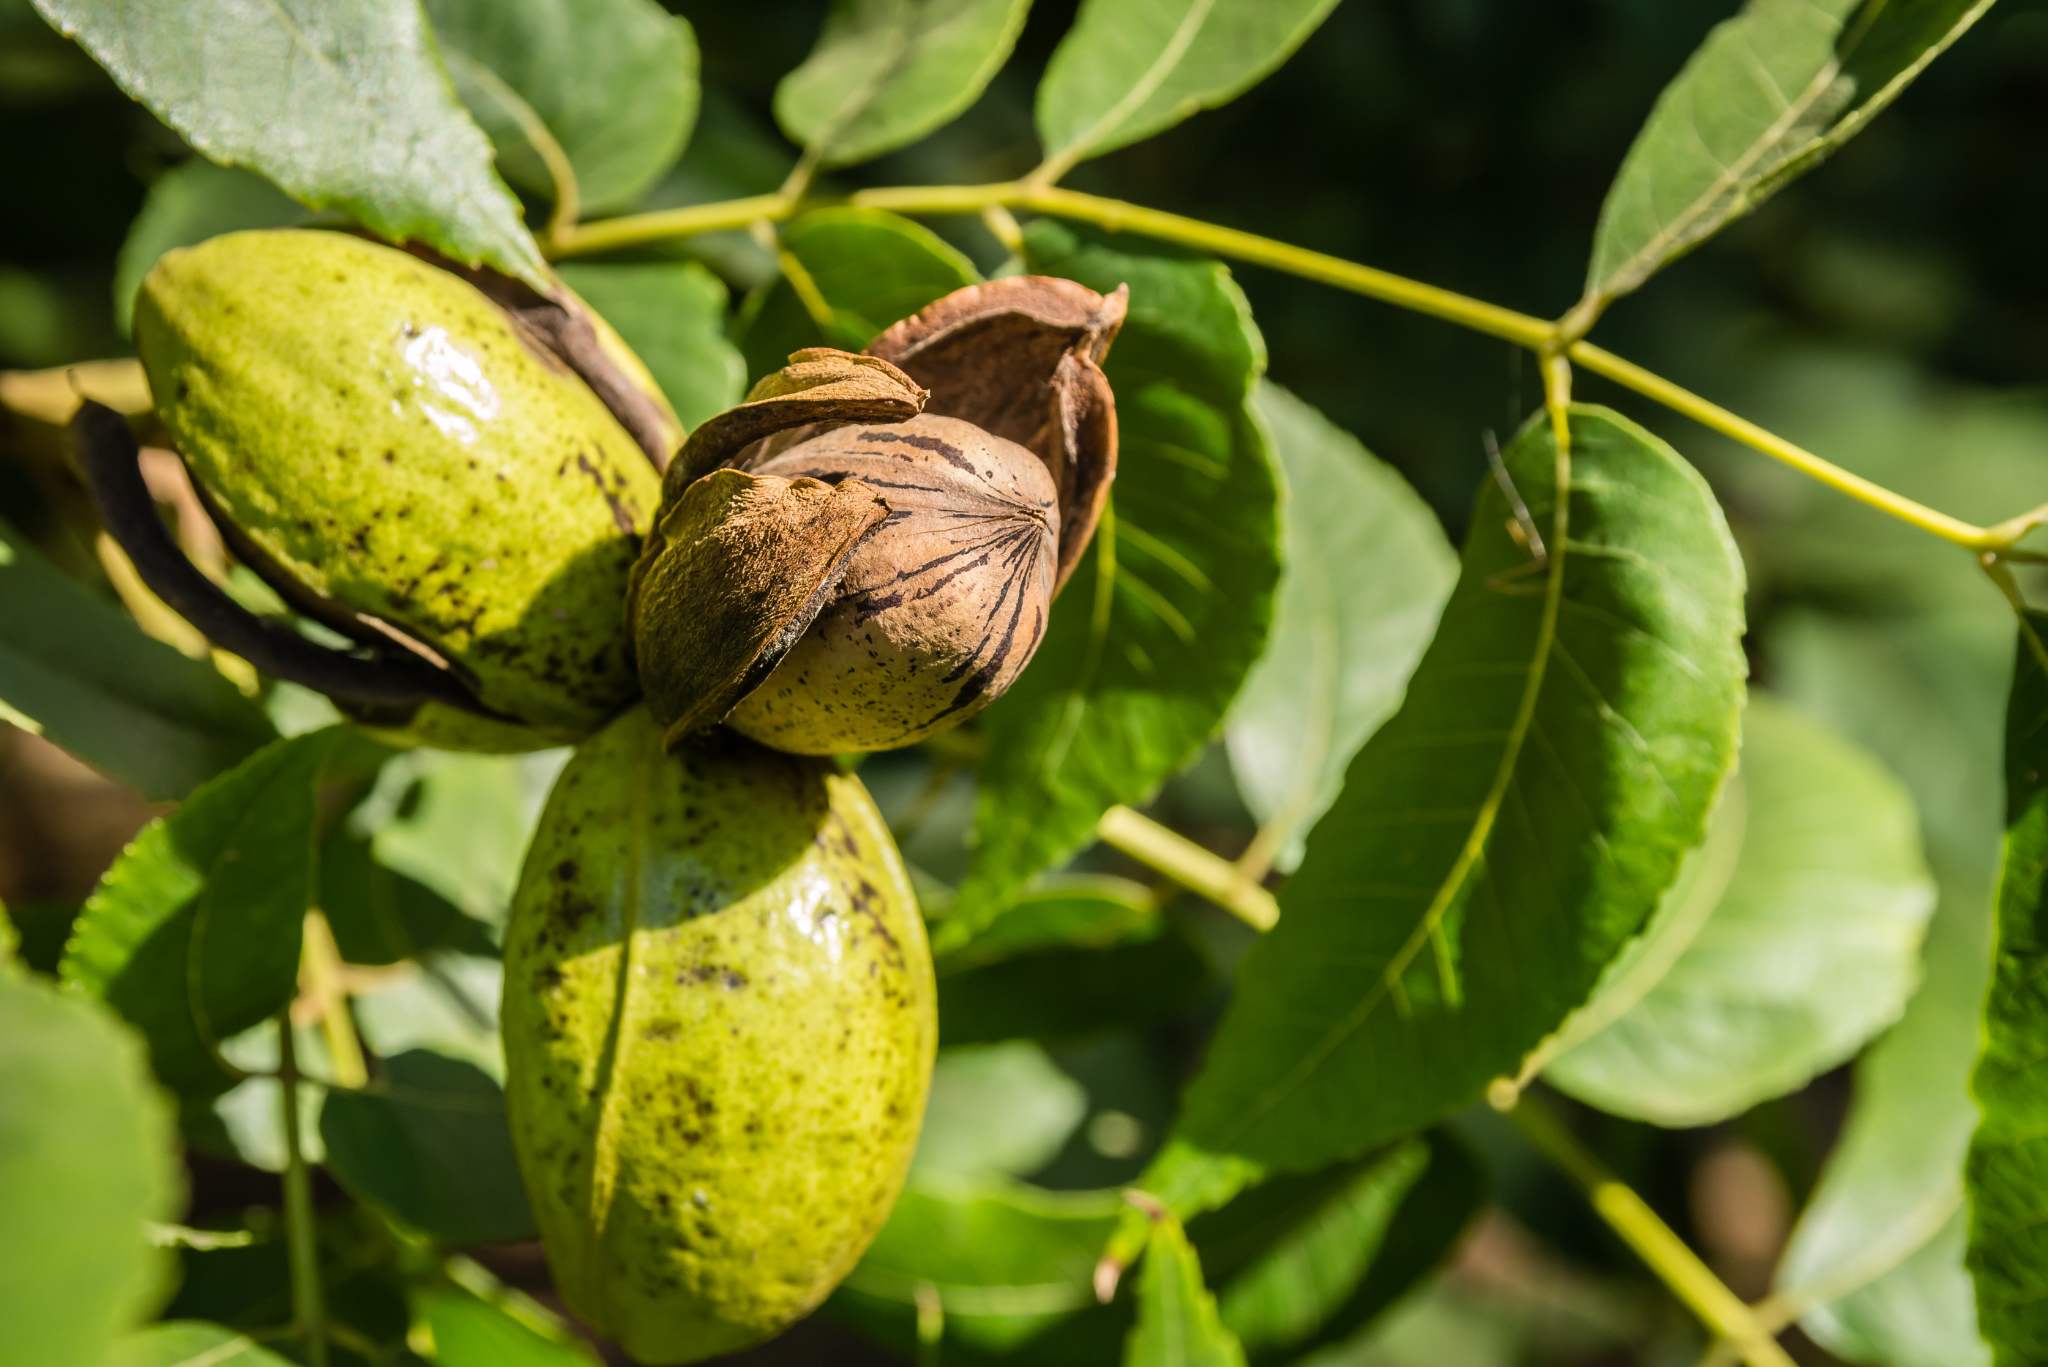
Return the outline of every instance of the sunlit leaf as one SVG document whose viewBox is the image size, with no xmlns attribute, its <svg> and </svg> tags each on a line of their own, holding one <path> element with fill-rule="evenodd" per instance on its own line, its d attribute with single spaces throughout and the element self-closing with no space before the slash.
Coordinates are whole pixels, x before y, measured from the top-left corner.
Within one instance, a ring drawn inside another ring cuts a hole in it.
<svg viewBox="0 0 2048 1367">
<path fill-rule="evenodd" d="M 313 901 L 317 862 L 315 852 L 316 781 L 341 733 L 331 730 L 279 741 L 197 790 L 176 811 L 147 825 L 104 876 L 78 917 L 61 969 L 64 982 L 105 1002 L 144 1033 L 157 1077 L 178 1091 L 203 1097 L 226 1089 L 237 1077 L 218 1052 L 224 1040 L 280 1011 L 295 995 L 303 915 Z"/>
<path fill-rule="evenodd" d="M 1548 553 L 1533 562 L 1500 487 L 1489 482 L 1476 506 L 1458 585 L 1400 709 L 1358 755 L 1339 801 L 1316 829 L 1301 868 L 1282 891 L 1280 924 L 1253 948 L 1203 1069 L 1188 1091 L 1178 1135 L 1140 1184 L 1182 1210 L 1204 1209 L 1259 1172 L 1307 1170 L 1362 1152 L 1468 1103 L 1521 1062 L 1590 993 L 1608 963 L 1651 914 L 1695 844 L 1733 759 L 1743 688 L 1741 568 L 1725 523 L 1703 480 L 1669 447 L 1607 410 L 1575 407 L 1569 462 L 1559 460 L 1548 422 L 1532 422 L 1510 448 L 1505 466 Z"/>
<path fill-rule="evenodd" d="M 516 187 L 552 199 L 557 190 L 549 168 L 534 148 L 533 126 L 544 128 L 572 166 L 580 204 L 587 215 L 627 208 L 675 162 L 686 143 L 698 105 L 698 51 L 689 23 L 650 0 L 425 0 L 425 7 L 458 93 L 496 146 L 498 171 Z"/>
<path fill-rule="evenodd" d="M 1896 1019 L 1918 982 L 1919 944 L 1935 902 L 1910 797 L 1873 759 L 1787 707 L 1754 697 L 1745 718 L 1741 768 L 1725 793 L 1710 831 L 1646 931 L 1611 967 L 1594 997 L 1546 1047 L 1545 1081 L 1613 1113 L 1670 1125 L 1712 1124 L 1797 1087 L 1844 1060 Z"/>
<path fill-rule="evenodd" d="M 1663 266 L 1756 205 L 1853 136 L 1990 7 L 1991 0 L 1750 0 L 1740 14 L 1716 27 L 1662 95 L 1631 148 L 1602 209 L 1585 293 L 1595 308 L 1637 287 Z"/>
<path fill-rule="evenodd" d="M 1152 136 L 1203 110 L 1227 103 L 1277 68 L 1315 31 L 1337 0 L 1085 0 L 1075 24 L 1054 53 L 1037 95 L 1035 121 L 1050 163 L 1063 167 Z"/>
<path fill-rule="evenodd" d="M 2048 629 L 2048 614 L 2034 614 L 2022 623 L 2006 723 L 2006 831 L 1998 900 L 1993 975 L 1984 1013 L 1983 1044 L 1971 1085 L 1982 1114 L 1970 1146 L 1966 1171 L 1970 1216 L 1968 1264 L 1975 1282 L 1979 1324 L 1998 1367 L 2024 1367 L 2048 1357 L 2048 1180 L 2048 1095 L 2041 1086 L 2041 1059 L 2048 1054 L 2048 1001 L 2042 967 L 2048 963 L 2048 919 L 2044 919 L 2044 892 L 2048 892 L 2048 669 L 2041 634 Z"/>
<path fill-rule="evenodd" d="M 1395 471 L 1373 458 L 1358 442 L 1293 394 L 1270 382 L 1261 384 L 1255 401 L 1286 479 L 1283 569 L 1270 639 L 1232 711 L 1226 735 L 1232 766 L 1247 804 L 1262 824 L 1260 839 L 1284 871 L 1298 864 L 1306 834 L 1334 800 L 1353 755 L 1394 709 L 1433 630 L 1456 573 L 1456 558 L 1434 514 Z"/>
<path fill-rule="evenodd" d="M 0 1314 L 7 1360 L 25 1364 L 99 1364 L 116 1337 L 153 1311 L 168 1291 L 168 1259 L 148 1241 L 144 1223 L 172 1219 L 180 1203 L 169 1110 L 147 1076 L 140 1044 L 93 1003 L 62 996 L 47 983 L 0 974 L 0 1190 L 9 1194 L 0 1204 Z"/>
<path fill-rule="evenodd" d="M 955 118 L 977 98 L 1007 58 L 1023 24 L 1031 0 L 835 0 L 816 44 L 804 62 L 778 84 L 773 108 L 784 132 L 821 166 L 834 167 L 867 160 L 914 141 Z"/>
<path fill-rule="evenodd" d="M 483 263 L 540 284 L 546 269 L 521 219 L 519 204 L 493 171 L 490 144 L 457 100 L 417 0 L 203 0 L 171 5 L 108 5 L 92 0 L 34 0 L 44 18 L 80 43 L 125 90 L 211 160 L 257 171 L 309 208 L 337 210 L 390 240 L 424 242 L 457 261 Z"/>
</svg>

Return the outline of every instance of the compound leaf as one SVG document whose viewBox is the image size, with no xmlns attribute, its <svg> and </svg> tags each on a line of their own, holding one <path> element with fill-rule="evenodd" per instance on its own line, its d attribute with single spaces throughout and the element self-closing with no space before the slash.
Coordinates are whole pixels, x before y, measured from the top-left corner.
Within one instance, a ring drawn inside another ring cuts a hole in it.
<svg viewBox="0 0 2048 1367">
<path fill-rule="evenodd" d="M 1716 27 L 1662 95 L 1630 150 L 1602 207 L 1583 307 L 1597 308 L 1644 283 L 1652 274 L 1773 194 L 1852 137 L 1989 8 L 1993 0 L 1750 0 L 1740 14 Z"/>
<path fill-rule="evenodd" d="M 1606 966 L 1649 917 L 1703 832 L 1733 758 L 1743 693 L 1742 570 L 1722 515 L 1704 481 L 1670 448 L 1612 412 L 1574 407 L 1569 458 L 1561 458 L 1547 422 L 1524 428 L 1505 465 L 1549 554 L 1535 562 L 1500 487 L 1488 485 L 1473 516 L 1459 581 L 1400 710 L 1366 745 L 1283 895 L 1280 922 L 1247 956 L 1230 1009 L 1186 1098 L 1178 1133 L 1141 1184 L 1179 1210 L 1213 1206 L 1259 1172 L 1308 1170 L 1362 1152 L 1466 1104 L 1521 1061 L 1589 995 Z"/>
</svg>

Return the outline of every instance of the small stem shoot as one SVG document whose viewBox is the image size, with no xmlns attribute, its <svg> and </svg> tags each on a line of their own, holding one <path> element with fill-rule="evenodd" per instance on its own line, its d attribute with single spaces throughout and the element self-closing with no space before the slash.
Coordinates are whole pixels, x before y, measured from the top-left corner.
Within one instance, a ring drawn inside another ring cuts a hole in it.
<svg viewBox="0 0 2048 1367">
<path fill-rule="evenodd" d="M 1110 808 L 1098 822 L 1097 835 L 1104 843 L 1225 910 L 1257 931 L 1269 930 L 1278 921 L 1279 907 L 1273 895 L 1256 881 L 1246 878 L 1236 865 L 1136 810 L 1121 805 Z"/>
<path fill-rule="evenodd" d="M 304 1154 L 298 1102 L 298 1075 L 292 1026 L 288 1012 L 279 1018 L 279 1094 L 286 1149 L 286 1167 L 283 1177 L 284 1216 L 286 1228 L 295 1330 L 305 1341 L 309 1367 L 329 1367 L 328 1331 L 318 1258 L 316 1217 L 313 1202 L 310 1170 Z"/>
<path fill-rule="evenodd" d="M 1734 1343 L 1748 1367 L 1795 1367 L 1794 1361 L 1755 1318 L 1750 1308 L 1722 1282 L 1636 1192 L 1609 1170 L 1546 1105 L 1525 1092 L 1506 1114 L 1532 1145 L 1580 1187 L 1597 1215 L 1713 1333 Z"/>
</svg>

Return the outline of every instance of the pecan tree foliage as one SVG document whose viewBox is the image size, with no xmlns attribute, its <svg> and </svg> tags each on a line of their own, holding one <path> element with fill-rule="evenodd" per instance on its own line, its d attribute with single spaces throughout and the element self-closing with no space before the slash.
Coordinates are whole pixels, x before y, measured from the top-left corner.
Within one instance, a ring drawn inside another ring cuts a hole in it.
<svg viewBox="0 0 2048 1367">
<path fill-rule="evenodd" d="M 1583 1190 L 1671 1315 L 1634 1302 L 1610 1349 L 1783 1365 L 1793 1329 L 1845 1362 L 2026 1364 L 2048 1358 L 2040 708 L 2048 648 L 2027 603 L 2043 494 L 2022 462 L 1969 517 L 1907 495 L 1869 449 L 1812 450 L 1591 340 L 1610 306 L 1830 157 L 1993 9 L 1991 0 L 1751 0 L 1706 36 L 1645 117 L 1598 214 L 1583 291 L 1546 319 L 1291 243 L 1288 215 L 1214 224 L 1066 184 L 1287 68 L 1336 0 L 1086 0 L 1040 72 L 1012 59 L 1030 0 L 832 0 L 809 54 L 774 90 L 779 164 L 719 195 L 740 115 L 699 95 L 729 59 L 653 0 L 212 0 L 149 7 L 34 0 L 34 9 L 181 141 L 121 252 L 116 310 L 140 357 L 0 377 L 23 502 L 0 532 L 5 714 L 161 806 L 45 950 L 5 945 L 0 1314 L 26 1362 L 697 1361 L 800 1325 L 785 1351 L 1024 1363 L 1345 1362 L 1484 1298 L 1446 1264 L 1514 1141 Z M 1496 339 L 1529 357 L 1543 400 L 1480 473 L 1459 550 L 1399 474 L 1274 379 L 1236 265 L 1256 265 Z M 1768 1131 L 1783 1099 L 1854 1060 L 1854 1102 L 1769 1275 L 1737 1293 L 1587 1141 L 1626 1122 Z M 966 115 L 999 74 L 1036 85 L 1036 143 L 997 181 L 884 185 L 869 165 Z M 1794 583 L 1772 541 L 1798 535 L 1935 611 L 1747 634 L 1746 567 Z M 1746 508 L 1740 552 L 1721 498 L 1746 476 L 1693 467 L 1711 444 L 1767 457 L 1864 520 Z M 1992 735 L 2006 649 L 2014 654 L 2002 804 Z M 1518 1352 L 1558 1352 L 1535 1321 L 1507 1319 Z"/>
</svg>

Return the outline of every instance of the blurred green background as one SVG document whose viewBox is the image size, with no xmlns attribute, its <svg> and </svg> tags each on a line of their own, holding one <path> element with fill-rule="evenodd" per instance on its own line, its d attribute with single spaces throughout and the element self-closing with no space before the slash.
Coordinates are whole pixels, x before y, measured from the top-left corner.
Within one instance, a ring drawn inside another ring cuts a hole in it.
<svg viewBox="0 0 2048 1367">
<path fill-rule="evenodd" d="M 1836 159 L 1611 310 L 1596 340 L 1837 461 L 1965 518 L 1991 521 L 2048 499 L 2048 175 L 2048 2 L 2007 0 Z M 1316 247 L 1546 316 L 1575 300 L 1601 196 L 1653 99 L 1731 0 L 1348 0 L 1284 69 L 1233 104 L 1074 172 L 1070 184 Z M 1957 1089 L 1972 1034 L 1998 819 L 1998 747 L 2010 618 L 1965 558 L 1588 379 L 1582 397 L 1620 402 L 1709 472 L 1749 562 L 1755 680 L 1837 726 L 1886 761 L 1912 788 L 1943 894 L 1922 992 L 1902 1030 L 1928 1041 L 1938 1088 Z M 115 255 L 151 181 L 186 152 L 17 0 L 0 3 L 0 370 L 123 354 L 110 291 Z M 1315 1363 L 1595 1364 L 1690 1362 L 1698 1349 L 1686 1318 L 1604 1233 L 1572 1193 L 1479 1115 L 1463 1128 L 1493 1169 L 1501 1212 L 1482 1221 L 1443 1280 L 1371 1342 Z M 1240 270 L 1271 351 L 1271 372 L 1408 475 L 1457 536 L 1484 466 L 1483 433 L 1511 431 L 1538 395 L 1520 351 L 1278 274 Z M 1587 1115 L 1588 1135 L 1746 1296 L 1759 1296 L 1853 1093 L 1846 1070 L 1726 1128 L 1674 1134 Z M 655 202 L 684 203 L 773 189 L 792 163 L 766 112 L 773 85 L 814 41 L 823 3 L 679 3 L 703 45 L 707 106 L 692 148 Z M 75 900 L 144 813 L 140 805 L 35 751 L 15 735 L 0 751 L 0 898 L 11 904 Z M 845 184 L 992 180 L 1032 167 L 1031 89 L 1075 6 L 1039 0 L 1015 57 L 975 110 L 930 140 L 863 169 Z M 1094 1115 L 1156 1125 L 1194 1041 L 1174 1032 L 1064 1047 L 1057 1062 L 1089 1092 Z M 1164 810 L 1179 826 L 1233 854 L 1250 833 L 1219 763 L 1207 763 L 1169 792 Z M 1114 1123 L 1082 1129 L 1048 1180 L 1084 1185 L 1128 1177 Z M 813 1325 L 762 1361 L 857 1361 L 840 1331 Z M 739 296 L 765 267 L 741 242 L 704 244 Z M 936 225 L 988 265 L 996 244 L 967 221 Z M 0 465 L 0 512 L 33 519 L 21 489 Z M 919 838 L 929 852 L 959 824 L 937 819 Z"/>
</svg>

